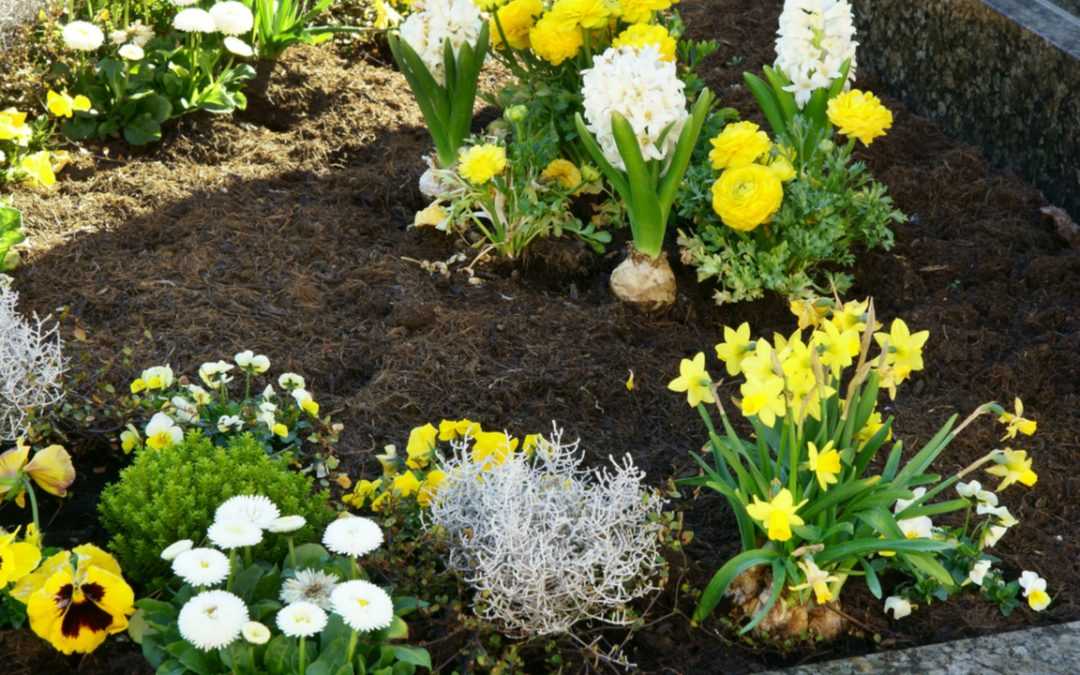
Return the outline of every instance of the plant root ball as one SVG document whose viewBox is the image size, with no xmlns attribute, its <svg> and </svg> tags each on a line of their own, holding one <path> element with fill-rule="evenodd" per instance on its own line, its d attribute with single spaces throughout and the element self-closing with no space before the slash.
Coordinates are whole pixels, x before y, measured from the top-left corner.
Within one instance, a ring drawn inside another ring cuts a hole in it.
<svg viewBox="0 0 1080 675">
<path fill-rule="evenodd" d="M 658 311 L 668 308 L 674 303 L 676 296 L 676 281 L 665 252 L 654 259 L 642 254 L 631 247 L 625 260 L 616 267 L 612 274 L 610 284 L 611 291 L 619 300 L 647 311 Z"/>
</svg>

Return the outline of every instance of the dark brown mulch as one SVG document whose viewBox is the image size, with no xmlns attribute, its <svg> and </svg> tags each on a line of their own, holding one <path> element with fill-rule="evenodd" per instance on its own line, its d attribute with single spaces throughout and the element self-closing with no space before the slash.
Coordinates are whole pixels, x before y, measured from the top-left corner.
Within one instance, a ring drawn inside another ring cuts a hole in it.
<svg viewBox="0 0 1080 675">
<path fill-rule="evenodd" d="M 280 113 L 185 121 L 162 145 L 128 158 L 81 156 L 53 195 L 15 194 L 29 222 L 33 251 L 16 281 L 26 308 L 45 313 L 68 307 L 64 330 L 78 372 L 87 378 L 131 347 L 133 367 L 115 366 L 107 379 L 122 387 L 136 367 L 164 362 L 190 373 L 202 362 L 249 348 L 268 354 L 276 366 L 304 373 L 324 406 L 347 426 L 340 448 L 350 467 L 373 470 L 370 456 L 388 442 L 401 443 L 411 426 L 444 416 L 465 416 L 519 433 L 562 425 L 596 457 L 630 452 L 655 481 L 693 471 L 687 454 L 703 441 L 699 422 L 683 400 L 664 389 L 681 358 L 712 347 L 723 325 L 749 320 L 759 335 L 791 330 L 792 319 L 779 299 L 719 309 L 682 269 L 678 305 L 661 317 L 644 317 L 614 302 L 604 284 L 619 255 L 612 254 L 576 274 L 556 273 L 542 261 L 515 273 L 481 268 L 482 286 L 426 273 L 412 260 L 448 258 L 456 244 L 436 233 L 405 229 L 421 202 L 416 185 L 428 139 L 404 81 L 390 66 L 368 60 L 343 61 L 330 50 L 300 48 L 290 52 L 270 91 Z M 815 658 L 871 651 L 875 634 L 884 646 L 900 647 L 1080 617 L 1080 554 L 1069 524 L 1076 514 L 1076 414 L 1080 398 L 1080 258 L 1040 220 L 1041 195 L 1020 180 L 992 171 L 978 151 L 948 139 L 933 125 L 891 101 L 897 125 L 865 156 L 912 220 L 897 229 L 897 248 L 861 257 L 855 294 L 875 296 L 880 313 L 932 331 L 924 371 L 888 406 L 910 448 L 927 439 L 952 412 L 966 413 L 983 401 L 1021 396 L 1040 429 L 1030 444 L 1041 480 L 1035 488 L 1004 492 L 1004 501 L 1023 522 L 998 547 L 1009 572 L 1032 568 L 1047 577 L 1055 598 L 1050 610 L 1038 616 L 1022 608 L 1007 619 L 971 596 L 926 608 L 900 623 L 885 621 L 878 601 L 854 591 L 846 604 L 864 634 L 821 649 Z M 752 116 L 754 108 L 741 83 L 741 73 L 771 59 L 777 7 L 754 0 L 686 1 L 683 13 L 695 36 L 720 38 L 723 46 L 707 65 L 707 78 L 723 102 Z M 792 661 L 739 644 L 715 622 L 697 630 L 675 616 L 642 631 L 629 651 L 646 671 L 692 673 L 749 671 Z M 731 519 L 718 498 L 678 502 L 694 531 L 692 581 L 699 584 L 739 546 Z M 996 445 L 999 431 L 988 420 L 957 441 L 938 467 L 942 473 L 960 468 Z M 129 662 L 92 658 L 81 672 L 131 672 Z M 630 368 L 638 384 L 632 393 L 623 385 Z"/>
</svg>

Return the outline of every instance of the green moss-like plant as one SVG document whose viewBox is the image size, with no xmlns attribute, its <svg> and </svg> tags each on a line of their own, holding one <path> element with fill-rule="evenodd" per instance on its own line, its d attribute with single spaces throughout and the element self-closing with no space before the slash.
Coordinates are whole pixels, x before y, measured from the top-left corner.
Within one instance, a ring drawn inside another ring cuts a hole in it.
<svg viewBox="0 0 1080 675">
<path fill-rule="evenodd" d="M 247 434 L 231 439 L 226 447 L 217 447 L 198 432 L 189 433 L 183 443 L 161 450 L 144 450 L 138 453 L 133 464 L 122 471 L 119 480 L 103 491 L 99 506 L 101 522 L 111 536 L 109 547 L 119 560 L 127 577 L 149 589 L 162 588 L 169 576 L 169 564 L 160 558 L 160 552 L 171 543 L 185 538 L 200 542 L 213 519 L 216 508 L 229 497 L 245 494 L 261 494 L 272 500 L 284 515 L 302 514 L 309 523 L 295 535 L 300 539 L 316 537 L 334 516 L 327 493 L 314 491 L 312 478 L 289 469 L 286 457 L 268 457 L 257 440 Z M 284 537 L 270 537 L 254 550 L 259 559 L 280 560 L 288 550 Z"/>
</svg>

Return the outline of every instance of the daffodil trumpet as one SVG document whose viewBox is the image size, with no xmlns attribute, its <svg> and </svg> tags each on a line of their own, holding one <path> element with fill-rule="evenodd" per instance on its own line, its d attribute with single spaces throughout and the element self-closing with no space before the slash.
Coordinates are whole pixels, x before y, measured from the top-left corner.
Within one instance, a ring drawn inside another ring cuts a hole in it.
<svg viewBox="0 0 1080 675">
<path fill-rule="evenodd" d="M 445 84 L 440 84 L 415 49 L 396 32 L 388 33 L 388 42 L 398 68 L 406 78 L 417 102 L 436 148 L 437 159 L 441 168 L 449 168 L 457 161 L 459 152 L 470 129 L 479 73 L 486 59 L 489 43 L 489 26 L 485 21 L 475 44 L 463 44 L 456 53 L 448 40 L 444 45 L 443 60 L 445 71 Z"/>
<path fill-rule="evenodd" d="M 632 236 L 632 247 L 627 257 L 612 274 L 611 287 L 616 296 L 624 301 L 651 309 L 661 309 L 671 305 L 675 298 L 675 278 L 662 250 L 671 209 L 705 122 L 716 98 L 709 89 L 703 89 L 682 129 L 672 154 L 664 160 L 645 160 L 631 124 L 619 112 L 612 112 L 612 130 L 619 153 L 626 167 L 625 171 L 617 168 L 609 161 L 579 113 L 574 120 L 584 147 L 626 205 Z M 669 126 L 660 139 L 671 131 Z"/>
</svg>

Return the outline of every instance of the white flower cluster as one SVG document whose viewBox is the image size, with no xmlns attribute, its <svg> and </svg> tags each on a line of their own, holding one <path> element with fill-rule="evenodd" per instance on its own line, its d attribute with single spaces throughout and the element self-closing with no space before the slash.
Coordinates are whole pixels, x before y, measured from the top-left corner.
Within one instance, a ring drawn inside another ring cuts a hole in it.
<svg viewBox="0 0 1080 675">
<path fill-rule="evenodd" d="M 633 130 L 645 160 L 665 160 L 674 148 L 688 116 L 683 82 L 678 78 L 675 63 L 663 60 L 654 44 L 639 48 L 632 47 L 610 48 L 595 59 L 592 68 L 582 71 L 584 106 L 584 117 L 588 128 L 596 138 L 607 160 L 621 170 L 626 168 L 618 150 L 612 130 L 612 114 L 617 112 L 627 119 Z"/>
<path fill-rule="evenodd" d="M 303 528 L 307 521 L 301 516 L 281 516 L 278 508 L 270 499 L 260 495 L 240 495 L 227 500 L 215 511 L 215 520 L 206 535 L 215 547 L 195 547 L 191 540 L 179 540 L 162 551 L 161 558 L 171 562 L 173 571 L 186 583 L 202 591 L 185 603 L 178 616 L 178 628 L 183 638 L 199 650 L 206 651 L 225 648 L 240 637 L 253 644 L 263 644 L 271 638 L 269 627 L 249 620 L 249 609 L 243 600 L 230 591 L 212 588 L 226 582 L 234 572 L 231 560 L 221 551 L 252 546 L 262 542 L 263 532 L 290 533 Z M 336 612 L 353 631 L 366 632 L 389 627 L 393 619 L 393 601 L 382 588 L 363 580 L 340 581 L 339 576 L 316 569 L 298 569 L 281 585 L 280 598 L 285 605 L 276 616 L 276 626 L 288 637 L 310 637 L 322 631 L 328 623 L 328 611 Z M 356 558 L 377 548 L 383 541 L 382 531 L 373 521 L 357 517 L 344 517 L 327 526 L 323 541 L 331 551 Z"/>
<path fill-rule="evenodd" d="M 775 64 L 793 84 L 785 89 L 795 94 L 797 104 L 800 108 L 808 102 L 814 90 L 827 87 L 840 76 L 840 70 L 846 59 L 851 61 L 848 82 L 854 81 L 856 62 L 856 43 L 852 9 L 849 0 L 787 0 L 780 17 L 776 48 L 777 58 Z"/>
<path fill-rule="evenodd" d="M 226 0 L 216 3 L 208 10 L 193 6 L 196 0 L 173 0 L 172 4 L 180 9 L 173 18 L 172 25 L 179 32 L 208 34 L 219 33 L 225 36 L 224 45 L 229 52 L 242 57 L 251 57 L 254 52 L 251 46 L 237 37 L 251 32 L 254 26 L 254 15 L 248 6 L 238 0 Z M 133 61 L 141 60 L 144 55 L 143 47 L 154 37 L 154 29 L 137 21 L 125 28 L 112 31 L 108 37 L 111 44 L 120 47 L 119 52 L 123 58 Z M 76 51 L 96 51 L 105 43 L 106 37 L 103 31 L 91 22 L 79 20 L 66 24 L 62 30 L 62 37 L 66 48 Z"/>
<path fill-rule="evenodd" d="M 55 325 L 48 326 L 35 315 L 29 320 L 17 311 L 18 294 L 10 286 L 10 279 L 0 274 L 0 440 L 11 442 L 23 434 L 27 415 L 31 412 L 39 412 L 59 401 L 63 394 L 62 377 L 65 368 L 60 339 Z"/>
<path fill-rule="evenodd" d="M 566 633 L 576 622 L 591 619 L 617 624 L 627 623 L 626 604 L 655 590 L 654 580 L 660 565 L 658 525 L 654 517 L 662 509 L 662 498 L 642 486 L 643 475 L 627 456 L 621 464 L 612 460 L 613 468 L 584 469 L 577 442 L 564 444 L 557 428 L 549 439 L 540 439 L 535 460 L 514 452 L 501 464 L 487 467 L 470 459 L 464 445 L 455 444 L 455 456 L 446 463 L 447 476 L 431 509 L 432 521 L 450 534 L 450 565 L 461 572 L 476 591 L 476 613 L 522 636 Z"/>
<path fill-rule="evenodd" d="M 412 3 L 413 11 L 400 27 L 400 36 L 419 56 L 440 86 L 445 84 L 444 45 L 448 39 L 455 54 L 465 44 L 475 45 L 485 21 L 476 5 L 470 0 L 426 0 Z"/>
</svg>

